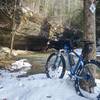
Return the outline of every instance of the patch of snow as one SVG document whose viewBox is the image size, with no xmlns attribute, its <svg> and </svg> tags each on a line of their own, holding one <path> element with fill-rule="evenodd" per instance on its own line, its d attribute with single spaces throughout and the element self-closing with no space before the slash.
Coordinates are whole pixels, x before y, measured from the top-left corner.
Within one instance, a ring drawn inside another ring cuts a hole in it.
<svg viewBox="0 0 100 100">
<path fill-rule="evenodd" d="M 13 63 L 12 64 L 10 70 L 11 71 L 17 71 L 18 69 L 18 72 L 22 73 L 26 73 L 30 68 L 31 70 L 32 65 L 29 63 L 27 59 L 22 59 L 17 61 Z"/>
<path fill-rule="evenodd" d="M 96 55 L 99 56 L 100 56 L 100 52 L 96 52 Z"/>
<path fill-rule="evenodd" d="M 21 78 L 17 78 L 17 77 L 13 75 L 16 73 L 11 73 L 7 71 L 3 70 L 0 70 L 1 75 L 0 82 L 0 87 L 3 87 L 1 88 L 0 89 L 0 100 L 5 100 L 3 99 L 12 100 L 89 100 L 89 99 L 78 96 L 75 91 L 74 86 L 74 82 L 67 78 L 68 79 L 48 79 L 45 74 L 40 74 L 32 75 L 28 77 Z M 100 83 L 100 80 L 96 81 L 99 83 Z M 99 85 L 100 87 L 100 84 Z"/>
<path fill-rule="evenodd" d="M 79 48 L 74 50 L 78 55 L 81 55 L 82 51 L 82 48 Z M 96 51 L 96 55 L 99 56 L 100 56 L 100 47 L 97 47 Z M 72 52 L 71 54 L 75 56 L 74 52 L 73 54 Z"/>
<path fill-rule="evenodd" d="M 96 49 L 99 53 L 100 51 L 100 47 L 99 45 Z"/>
<path fill-rule="evenodd" d="M 73 50 L 79 55 L 81 55 L 82 51 L 82 49 L 80 48 Z"/>
</svg>

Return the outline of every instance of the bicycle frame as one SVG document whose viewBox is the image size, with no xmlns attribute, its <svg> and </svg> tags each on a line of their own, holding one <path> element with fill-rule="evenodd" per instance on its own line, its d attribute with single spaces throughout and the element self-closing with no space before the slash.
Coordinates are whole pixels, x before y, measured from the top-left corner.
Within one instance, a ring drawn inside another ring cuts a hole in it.
<svg viewBox="0 0 100 100">
<path fill-rule="evenodd" d="M 68 76 L 72 76 L 70 77 L 75 76 L 77 78 L 79 78 L 79 76 L 77 76 L 77 72 L 80 68 L 80 71 L 83 67 L 84 62 L 82 54 L 80 55 L 79 55 L 72 49 L 68 47 L 67 46 L 66 44 L 64 48 L 66 54 L 68 54 L 68 58 L 70 67 L 70 75 Z M 74 69 L 71 65 L 70 53 L 76 54 L 75 55 L 78 59 L 78 61 L 76 65 L 75 64 Z"/>
<path fill-rule="evenodd" d="M 59 66 L 61 64 L 61 60 L 59 60 L 59 57 L 64 55 L 63 54 L 67 55 L 68 67 L 66 66 L 66 70 L 68 68 L 68 70 L 70 74 L 69 76 L 74 77 L 80 79 L 78 78 L 82 79 L 82 78 L 86 79 L 84 75 L 84 78 L 83 76 L 81 77 L 79 76 L 80 70 L 81 72 L 83 68 L 84 70 L 84 64 L 87 62 L 85 62 L 83 57 L 82 54 L 80 55 L 76 52 L 74 51 L 73 46 L 73 45 L 70 40 L 60 40 L 56 41 L 50 41 L 51 47 L 56 48 L 54 49 L 58 50 L 56 58 L 54 61 L 54 64 L 53 69 L 56 69 L 58 65 Z M 71 63 L 73 59 L 69 58 L 71 57 L 70 54 L 71 53 L 73 53 L 78 59 L 78 60 L 74 67 L 72 67 L 72 63 Z M 87 41 L 87 46 L 89 44 Z M 65 64 L 67 64 L 66 62 Z"/>
</svg>

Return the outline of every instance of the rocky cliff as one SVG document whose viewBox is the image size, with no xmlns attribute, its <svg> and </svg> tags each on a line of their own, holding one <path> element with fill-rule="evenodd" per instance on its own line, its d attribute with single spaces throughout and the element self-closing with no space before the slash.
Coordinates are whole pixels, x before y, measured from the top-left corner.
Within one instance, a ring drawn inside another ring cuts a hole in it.
<svg viewBox="0 0 100 100">
<path fill-rule="evenodd" d="M 14 31 L 16 35 L 15 36 L 14 44 L 14 48 L 19 49 L 39 50 L 40 50 L 45 46 L 47 41 L 46 39 L 53 37 L 55 33 L 62 33 L 64 30 L 64 28 L 73 28 L 83 30 L 83 14 L 82 10 L 83 8 L 83 4 L 82 0 L 74 0 L 74 3 L 73 0 L 14 0 L 12 3 L 12 0 L 1 0 L 0 3 L 0 45 L 11 47 L 10 46 L 11 41 L 11 37 L 13 33 L 12 31 Z M 13 21 L 16 25 L 16 30 L 13 30 Z M 13 8 L 15 8 L 15 4 L 17 5 L 16 9 Z M 14 14 L 15 12 L 15 16 L 14 18 Z"/>
</svg>

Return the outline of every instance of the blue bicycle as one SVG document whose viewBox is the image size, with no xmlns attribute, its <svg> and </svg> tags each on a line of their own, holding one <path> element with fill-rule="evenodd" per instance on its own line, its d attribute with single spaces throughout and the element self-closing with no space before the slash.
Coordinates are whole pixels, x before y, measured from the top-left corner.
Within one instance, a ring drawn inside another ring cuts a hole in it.
<svg viewBox="0 0 100 100">
<path fill-rule="evenodd" d="M 80 55 L 74 51 L 74 43 L 75 45 L 77 41 L 65 40 L 59 40 L 53 41 L 55 40 L 50 40 L 48 43 L 49 48 L 53 48 L 57 50 L 54 53 L 50 54 L 50 55 L 47 60 L 45 67 L 46 71 L 46 74 L 48 78 L 63 78 L 65 74 L 65 72 L 68 73 L 69 77 L 74 79 L 75 83 L 75 89 L 76 91 L 79 95 L 84 96 L 81 91 L 81 89 L 85 90 L 85 86 L 83 84 L 82 86 L 84 87 L 80 87 L 83 82 L 88 83 L 90 87 L 87 87 L 87 91 L 91 93 L 92 91 L 91 87 L 92 87 L 96 86 L 95 80 L 91 72 L 89 67 L 93 66 L 94 67 L 98 69 L 96 70 L 98 73 L 98 78 L 100 78 L 100 62 L 96 61 L 97 60 L 92 60 L 88 61 L 84 60 L 84 58 L 82 54 Z M 89 48 L 89 45 L 93 44 L 92 42 L 88 41 L 80 41 L 83 42 L 85 48 L 85 45 L 88 51 L 86 52 L 91 52 L 91 48 Z M 99 98 L 98 100 L 100 100 L 100 94 L 97 98 Z M 82 53 L 84 50 L 83 48 Z M 74 58 L 75 56 L 75 60 Z M 77 62 L 76 60 L 77 58 Z"/>
</svg>

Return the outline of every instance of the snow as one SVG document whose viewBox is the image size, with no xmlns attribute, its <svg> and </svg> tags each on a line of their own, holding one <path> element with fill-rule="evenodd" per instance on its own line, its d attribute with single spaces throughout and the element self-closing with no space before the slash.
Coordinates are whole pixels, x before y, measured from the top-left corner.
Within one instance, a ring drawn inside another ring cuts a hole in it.
<svg viewBox="0 0 100 100">
<path fill-rule="evenodd" d="M 80 48 L 76 49 L 73 51 L 77 52 L 78 55 L 81 55 L 82 49 Z M 100 47 L 97 47 L 96 52 L 96 56 L 100 56 Z M 73 53 L 73 55 L 74 55 L 74 54 Z"/>
<path fill-rule="evenodd" d="M 6 99 L 9 100 L 65 100 L 69 99 L 70 100 L 75 100 L 75 98 L 77 99 L 86 100 L 86 99 L 81 97 L 76 94 L 73 86 L 73 82 L 72 82 L 68 80 L 68 81 L 65 79 L 57 79 L 53 80 L 51 79 L 47 79 L 47 78 L 45 74 L 40 74 L 34 75 L 24 78 L 18 78 L 14 76 L 14 73 L 11 73 L 7 71 L 1 70 L 0 71 L 1 74 L 0 79 L 0 100 Z M 74 98 L 72 97 L 76 97 Z"/>
<path fill-rule="evenodd" d="M 99 56 L 100 56 L 100 52 L 96 52 L 96 55 Z"/>
<path fill-rule="evenodd" d="M 32 65 L 29 63 L 27 59 L 23 59 L 16 61 L 13 63 L 12 64 L 10 70 L 11 71 L 18 71 L 22 73 L 26 73 L 27 71 L 31 69 Z"/>
<path fill-rule="evenodd" d="M 0 76 L 0 100 L 90 100 L 85 98 L 84 98 L 77 95 L 75 91 L 74 86 L 73 87 L 74 82 L 68 78 L 66 79 L 67 78 L 61 79 L 48 79 L 44 73 L 33 75 L 32 75 L 28 77 L 20 78 L 16 77 L 16 75 L 14 75 L 19 73 L 12 72 L 14 73 L 10 73 L 9 71 L 4 70 L 0 70 L 1 75 Z M 100 88 L 100 80 L 97 80 L 99 85 Z M 96 100 L 95 98 L 94 100 Z"/>
<path fill-rule="evenodd" d="M 28 76 L 29 77 L 18 77 L 16 76 L 23 74 L 20 72 L 25 72 L 28 70 L 21 70 L 25 68 L 28 69 L 32 68 L 31 67 L 31 64 L 26 60 L 28 59 L 21 59 L 12 64 L 12 70 L 14 70 L 14 72 L 10 72 L 6 70 L 0 70 L 0 100 L 98 100 L 95 98 L 97 94 L 91 94 L 84 91 L 82 92 L 88 97 L 86 98 L 82 97 L 77 94 L 76 93 L 74 86 L 74 81 L 72 80 L 67 76 L 64 77 L 64 79 L 48 79 L 45 74 L 46 73 L 42 73 Z M 95 91 L 99 91 L 100 94 L 100 80 L 96 79 L 97 87 L 96 86 Z M 78 49 L 76 50 L 80 55 L 81 50 L 82 49 Z M 15 72 L 16 69 L 21 69 L 17 72 Z"/>
</svg>

